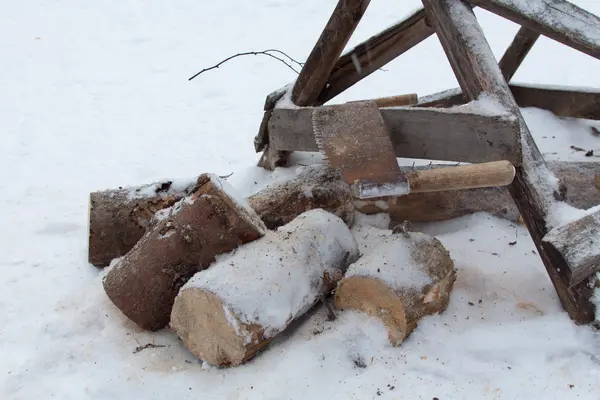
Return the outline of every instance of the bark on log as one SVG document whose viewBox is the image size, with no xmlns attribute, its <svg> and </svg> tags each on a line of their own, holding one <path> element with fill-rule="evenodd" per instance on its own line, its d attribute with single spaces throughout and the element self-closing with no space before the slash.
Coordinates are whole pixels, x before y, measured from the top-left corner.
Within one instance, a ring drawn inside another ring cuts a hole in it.
<svg viewBox="0 0 600 400">
<path fill-rule="evenodd" d="M 349 267 L 345 277 L 341 280 L 335 293 L 335 306 L 339 309 L 350 309 L 364 312 L 381 320 L 388 330 L 388 336 L 392 345 L 397 346 L 405 340 L 424 316 L 442 312 L 446 309 L 455 279 L 454 264 L 449 253 L 438 239 L 420 233 L 400 232 L 385 238 L 357 261 Z"/>
<path fill-rule="evenodd" d="M 258 216 L 248 205 L 237 199 L 235 193 L 226 183 L 215 176 L 204 174 L 199 177 L 196 188 L 191 194 L 175 204 L 166 217 L 152 227 L 130 251 L 108 272 L 103 281 L 104 288 L 111 301 L 130 319 L 144 329 L 155 331 L 164 327 L 168 324 L 173 301 L 181 286 L 196 272 L 208 267 L 214 260 L 216 255 L 231 251 L 242 244 L 255 240 L 264 235 L 266 228 Z"/>
<path fill-rule="evenodd" d="M 353 199 L 349 186 L 343 180 L 338 170 L 321 165 L 312 165 L 304 168 L 295 178 L 274 183 L 248 198 L 248 203 L 258 214 L 269 229 L 274 229 L 288 223 L 301 214 L 307 211 L 318 208 L 323 209 L 338 216 L 349 226 L 353 225 L 354 212 Z"/>
<path fill-rule="evenodd" d="M 89 216 L 90 245 L 88 258 L 93 265 L 102 268 L 108 266 L 113 259 L 123 256 L 139 241 L 151 223 L 152 214 L 173 204 L 187 195 L 195 185 L 196 180 L 189 180 L 194 184 L 187 186 L 185 184 L 171 185 L 167 192 L 153 190 L 166 186 L 160 182 L 133 188 L 99 191 L 91 194 L 91 206 Z M 274 182 L 259 192 L 251 196 L 247 200 L 269 229 L 274 229 L 289 222 L 302 213 L 315 208 L 322 208 L 340 217 L 351 227 L 353 221 L 354 211 L 349 186 L 344 183 L 338 171 L 321 165 L 304 167 L 294 179 Z"/>
<path fill-rule="evenodd" d="M 354 215 L 352 201 L 348 186 L 343 182 L 338 171 L 319 165 L 314 165 L 306 168 L 294 179 L 274 183 L 248 198 L 248 201 L 270 230 L 289 222 L 302 213 L 311 209 L 322 208 L 342 218 L 348 225 L 352 224 Z M 167 207 L 168 203 L 161 202 L 163 193 L 159 191 L 154 196 L 148 188 L 161 187 L 160 183 L 127 189 L 103 191 L 92 193 L 93 204 L 103 205 L 101 211 L 91 207 L 89 217 L 90 237 L 95 236 L 94 241 L 103 245 L 90 246 L 89 253 L 90 262 L 98 267 L 105 267 L 115 258 L 125 255 L 144 234 L 154 209 L 143 205 L 149 204 L 156 208 L 162 206 Z M 479 189 L 448 191 L 436 193 L 414 193 L 401 197 L 369 201 L 354 201 L 354 206 L 360 211 L 367 214 L 389 212 L 392 221 L 400 223 L 405 220 L 416 222 L 425 222 L 446 220 L 477 212 L 485 212 L 516 222 L 520 215 L 512 199 L 505 188 L 484 188 Z M 566 188 L 566 202 L 576 208 L 587 209 L 600 204 L 600 163 L 588 162 L 564 162 L 550 161 L 548 166 Z M 130 201 L 128 193 L 147 193 L 152 196 Z M 169 196 L 180 199 L 185 196 L 185 191 L 175 191 L 171 185 Z M 440 165 L 415 167 L 420 170 L 440 167 Z M 144 210 L 143 218 L 139 216 L 140 210 Z M 410 170 L 403 168 L 406 173 Z"/>
<path fill-rule="evenodd" d="M 90 193 L 89 206 L 88 262 L 98 267 L 105 267 L 114 259 L 125 255 L 139 240 L 144 234 L 150 225 L 152 217 L 157 211 L 170 207 L 187 195 L 195 187 L 196 181 L 176 183 L 172 181 L 166 180 L 142 186 L 115 190 L 107 190 Z"/>
<path fill-rule="evenodd" d="M 196 274 L 181 290 L 174 302 L 170 324 L 189 350 L 199 358 L 213 365 L 224 366 L 236 366 L 251 358 L 287 327 L 293 321 L 305 313 L 324 295 L 332 290 L 349 264 L 358 258 L 358 246 L 349 229 L 341 219 L 323 210 L 312 210 L 301 215 L 293 221 L 275 231 L 270 231 L 261 239 L 240 247 L 235 252 L 221 258 L 209 269 Z"/>
</svg>

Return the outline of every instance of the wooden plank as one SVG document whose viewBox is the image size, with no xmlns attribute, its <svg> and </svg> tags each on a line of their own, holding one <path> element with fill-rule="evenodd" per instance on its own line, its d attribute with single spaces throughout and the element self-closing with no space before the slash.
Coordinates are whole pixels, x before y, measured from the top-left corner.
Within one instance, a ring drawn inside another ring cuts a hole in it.
<svg viewBox="0 0 600 400">
<path fill-rule="evenodd" d="M 561 0 L 524 0 L 520 1 L 512 0 L 477 0 L 472 3 L 480 7 L 497 14 L 516 23 L 573 48 L 600 60 L 600 18 L 567 1 Z"/>
<path fill-rule="evenodd" d="M 506 51 L 500 61 L 499 65 L 506 82 L 511 82 L 510 81 L 525 58 L 539 37 L 540 34 L 525 27 L 521 27 L 515 36 L 511 44 Z"/>
<path fill-rule="evenodd" d="M 555 228 L 546 235 L 543 240 L 556 251 L 562 255 L 566 262 L 568 268 L 564 271 L 571 286 L 578 284 L 585 280 L 600 269 L 600 209 L 594 213 L 588 215 L 571 223 Z"/>
<path fill-rule="evenodd" d="M 348 41 L 356 28 L 368 5 L 371 0 L 339 0 L 327 24 L 304 65 L 294 85 L 292 93 L 292 101 L 298 106 L 313 106 L 325 85 L 330 74 Z"/>
<path fill-rule="evenodd" d="M 550 111 L 556 115 L 562 117 L 578 118 L 600 120 L 600 90 L 588 89 L 584 91 L 571 88 L 562 87 L 545 87 L 526 85 L 510 85 L 511 90 L 517 102 L 520 107 L 536 107 Z"/>
<path fill-rule="evenodd" d="M 509 87 L 519 107 L 534 107 L 547 110 L 560 117 L 577 118 L 600 120 L 600 89 L 579 89 L 567 87 L 514 84 L 510 84 Z M 458 88 L 422 97 L 416 107 L 431 107 L 442 108 L 456 106 L 466 102 L 460 88 Z"/>
<path fill-rule="evenodd" d="M 542 243 L 542 239 L 552 227 L 548 225 L 547 216 L 553 201 L 564 197 L 554 176 L 546 164 L 533 139 L 489 46 L 482 30 L 469 4 L 461 0 L 423 0 L 428 16 L 435 27 L 438 37 L 454 71 L 463 93 L 472 100 L 485 93 L 494 97 L 507 109 L 519 118 L 521 129 L 521 140 L 524 152 L 522 162 L 518 167 L 514 182 L 508 187 L 509 191 L 519 210 L 539 253 L 562 304 L 572 319 L 578 323 L 588 323 L 594 320 L 594 307 L 590 300 L 591 289 L 586 281 L 572 288 L 564 281 L 560 271 L 567 268 L 567 263 L 560 253 L 550 249 Z"/>
<path fill-rule="evenodd" d="M 519 126 L 517 120 L 510 116 L 485 116 L 461 110 L 443 110 L 428 108 L 397 107 L 399 108 L 379 108 L 394 143 L 397 157 L 468 162 L 482 162 L 502 160 L 520 161 L 514 157 L 514 149 L 517 144 Z M 290 151 L 318 151 L 314 136 L 312 121 L 312 107 L 294 109 L 275 108 L 268 123 L 269 139 L 272 149 Z"/>
<path fill-rule="evenodd" d="M 435 30 L 426 23 L 424 10 L 420 9 L 402 21 L 363 42 L 344 54 L 336 63 L 324 89 L 320 94 L 316 105 L 322 105 L 372 73 L 432 35 Z"/>
</svg>

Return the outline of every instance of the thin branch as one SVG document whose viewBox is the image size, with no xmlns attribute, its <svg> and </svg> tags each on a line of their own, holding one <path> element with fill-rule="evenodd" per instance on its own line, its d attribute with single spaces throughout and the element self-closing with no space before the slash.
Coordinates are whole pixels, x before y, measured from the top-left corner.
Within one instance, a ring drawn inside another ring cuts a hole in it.
<svg viewBox="0 0 600 400">
<path fill-rule="evenodd" d="M 305 63 L 302 63 L 296 60 L 290 56 L 286 53 L 280 50 L 276 49 L 267 49 L 269 50 L 264 50 L 264 52 L 275 52 L 280 54 L 286 57 L 291 61 L 301 67 L 303 67 Z"/>
<path fill-rule="evenodd" d="M 279 50 L 273 49 L 269 49 L 262 51 L 254 51 L 239 53 L 231 56 L 210 67 L 203 69 L 188 79 L 190 81 L 199 75 L 205 72 L 215 69 L 219 68 L 221 65 L 230 60 L 241 56 L 254 55 L 265 55 L 277 60 L 281 62 L 287 66 L 297 74 L 299 73 L 292 65 L 285 60 L 274 55 L 269 52 L 276 52 L 282 54 L 298 65 L 303 65 L 292 58 L 285 53 Z"/>
</svg>

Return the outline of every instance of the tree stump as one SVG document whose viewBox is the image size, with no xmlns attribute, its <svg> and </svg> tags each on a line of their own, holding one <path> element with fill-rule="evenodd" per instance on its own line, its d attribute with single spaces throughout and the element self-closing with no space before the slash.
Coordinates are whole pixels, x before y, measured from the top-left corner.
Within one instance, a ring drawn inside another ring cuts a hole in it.
<svg viewBox="0 0 600 400">
<path fill-rule="evenodd" d="M 173 301 L 181 286 L 196 272 L 208 267 L 214 260 L 217 255 L 228 252 L 245 243 L 255 240 L 264 235 L 266 228 L 260 219 L 244 200 L 239 198 L 228 184 L 213 175 L 204 174 L 199 177 L 196 186 L 190 195 L 185 197 L 173 206 L 169 213 L 144 234 L 140 241 L 108 272 L 103 281 L 104 288 L 111 301 L 130 319 L 144 329 L 155 331 L 168 325 Z"/>
<path fill-rule="evenodd" d="M 419 320 L 425 316 L 445 311 L 455 279 L 454 264 L 449 253 L 436 238 L 421 233 L 399 232 L 379 239 L 379 243 L 348 268 L 346 275 L 339 284 L 335 294 L 335 306 L 339 309 L 351 309 L 366 313 L 379 319 L 386 326 L 390 343 L 394 346 L 401 344 L 417 326 Z"/>
<path fill-rule="evenodd" d="M 268 233 L 261 239 L 240 247 L 234 252 L 223 256 L 209 269 L 198 273 L 183 287 L 174 302 L 170 324 L 189 350 L 199 358 L 213 365 L 224 366 L 236 366 L 251 358 L 289 325 L 294 320 L 309 310 L 326 293 L 331 291 L 349 264 L 358 258 L 357 244 L 349 229 L 340 218 L 323 210 L 312 210 L 301 215 L 288 224 Z"/>
</svg>

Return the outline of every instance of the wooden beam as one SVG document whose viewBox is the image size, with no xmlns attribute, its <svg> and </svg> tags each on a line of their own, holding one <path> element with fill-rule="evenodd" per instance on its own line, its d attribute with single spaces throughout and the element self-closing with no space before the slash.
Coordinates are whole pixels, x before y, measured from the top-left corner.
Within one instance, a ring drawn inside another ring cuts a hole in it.
<svg viewBox="0 0 600 400">
<path fill-rule="evenodd" d="M 540 34 L 525 27 L 521 27 L 510 45 L 499 62 L 499 65 L 506 82 L 510 82 L 510 81 L 525 58 L 539 37 Z"/>
<path fill-rule="evenodd" d="M 545 1 L 541 0 L 525 0 L 521 1 L 509 0 L 476 0 L 472 2 L 480 7 L 492 12 L 566 45 L 600 60 L 600 18 L 584 10 L 569 2 L 562 0 Z"/>
<path fill-rule="evenodd" d="M 549 232 L 544 238 L 544 242 L 550 246 L 566 260 L 567 268 L 563 272 L 571 286 L 576 285 L 585 280 L 600 269 L 600 210 L 597 211 L 563 226 L 558 227 Z"/>
<path fill-rule="evenodd" d="M 580 90 L 568 87 L 515 84 L 510 84 L 509 87 L 519 107 L 534 107 L 547 110 L 560 117 L 577 118 L 600 120 L 600 90 L 584 88 Z M 442 108 L 455 106 L 467 102 L 459 88 L 458 88 L 422 97 L 415 107 L 431 107 Z"/>
<path fill-rule="evenodd" d="M 491 95 L 518 118 L 521 128 L 521 139 L 523 151 L 522 163 L 518 166 L 514 182 L 508 188 L 526 224 L 562 304 L 572 319 L 578 323 L 589 323 L 595 319 L 594 306 L 590 301 L 591 291 L 587 281 L 571 288 L 562 278 L 559 271 L 567 267 L 567 263 L 559 252 L 549 250 L 541 241 L 552 227 L 548 223 L 547 217 L 554 200 L 565 197 L 559 187 L 558 181 L 549 169 L 533 139 L 498 65 L 470 5 L 462 0 L 422 0 L 429 17 L 435 28 L 439 39 L 454 71 L 463 93 L 471 100 L 476 99 L 483 94 Z"/>
<path fill-rule="evenodd" d="M 295 83 L 292 93 L 292 101 L 298 106 L 313 106 L 325 85 L 335 64 L 367 8 L 371 0 L 339 0 L 327 24 L 302 69 Z"/>
<path fill-rule="evenodd" d="M 527 85 L 510 85 L 511 90 L 517 102 L 520 107 L 536 107 L 550 111 L 556 115 L 562 117 L 578 118 L 600 120 L 600 90 L 594 89 L 583 89 L 579 90 L 572 88 L 562 88 L 558 86 L 547 87 Z"/>
<path fill-rule="evenodd" d="M 406 52 L 433 34 L 434 30 L 426 21 L 424 10 L 420 9 L 402 21 L 363 42 L 344 54 L 336 63 L 326 84 L 319 96 L 316 105 L 322 105 L 397 57 Z"/>
<path fill-rule="evenodd" d="M 440 110 L 428 108 L 396 107 L 398 108 L 379 108 L 395 145 L 396 155 L 400 157 L 465 162 L 482 162 L 502 160 L 519 161 L 514 155 L 514 148 L 519 145 L 517 141 L 519 128 L 518 121 L 513 116 L 486 116 L 465 110 Z M 269 139 L 272 149 L 286 151 L 318 151 L 314 136 L 312 120 L 313 108 L 308 107 L 297 109 L 274 109 L 268 124 Z"/>
</svg>

